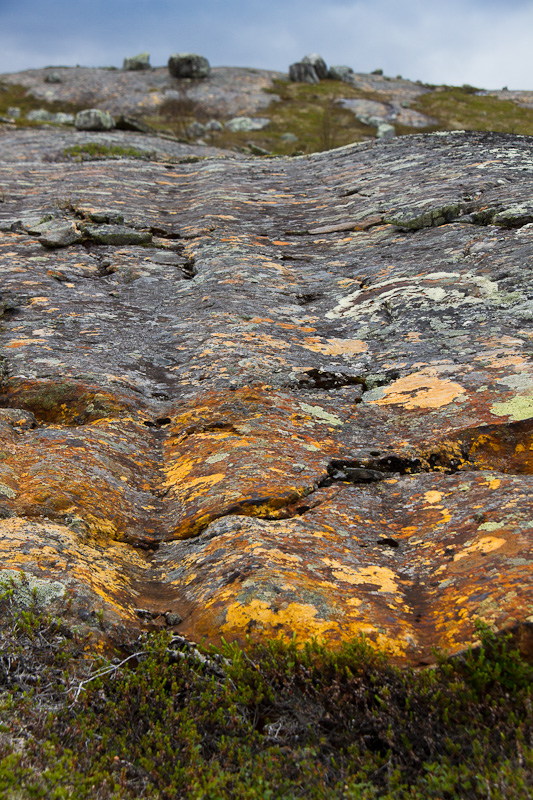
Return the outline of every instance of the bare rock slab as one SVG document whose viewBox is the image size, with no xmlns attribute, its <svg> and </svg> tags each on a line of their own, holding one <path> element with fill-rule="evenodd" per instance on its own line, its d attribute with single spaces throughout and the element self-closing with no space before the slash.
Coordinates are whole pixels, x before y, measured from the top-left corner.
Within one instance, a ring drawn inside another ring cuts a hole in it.
<svg viewBox="0 0 533 800">
<path fill-rule="evenodd" d="M 524 137 L 460 132 L 396 138 L 300 158 L 257 161 L 219 156 L 184 161 L 102 161 L 71 163 L 39 159 L 66 136 L 65 132 L 2 132 L 0 264 L 2 275 L 0 346 L 0 570 L 22 570 L 37 587 L 56 587 L 49 607 L 66 597 L 102 647 L 119 643 L 149 628 L 171 625 L 188 638 L 214 641 L 296 635 L 300 642 L 314 635 L 333 644 L 362 633 L 399 663 L 431 663 L 434 646 L 458 653 L 474 641 L 476 618 L 500 630 L 526 630 L 532 625 L 533 393 L 533 253 L 531 141 Z M 43 248 L 43 236 L 78 230 L 84 239 Z M 17 135 L 28 141 L 32 169 L 23 161 Z M 162 146 L 147 136 L 146 148 Z"/>
</svg>

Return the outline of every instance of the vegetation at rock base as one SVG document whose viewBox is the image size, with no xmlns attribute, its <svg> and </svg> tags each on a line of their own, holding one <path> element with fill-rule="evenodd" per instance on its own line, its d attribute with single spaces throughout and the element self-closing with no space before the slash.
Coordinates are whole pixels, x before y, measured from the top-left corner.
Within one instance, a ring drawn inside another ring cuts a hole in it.
<svg viewBox="0 0 533 800">
<path fill-rule="evenodd" d="M 208 144 L 221 148 L 276 155 L 296 155 L 322 151 L 352 143 L 373 139 L 377 129 L 358 120 L 353 113 L 340 103 L 341 98 L 370 100 L 387 103 L 387 93 L 359 89 L 345 82 L 328 79 L 314 85 L 275 79 L 270 93 L 275 95 L 273 102 L 259 114 L 270 119 L 270 124 L 262 130 L 246 132 L 231 132 L 225 127 L 220 131 L 206 131 L 202 138 Z M 428 131 L 463 129 L 533 135 L 533 109 L 518 105 L 514 101 L 484 93 L 472 86 L 425 86 L 429 91 L 410 104 L 413 109 L 435 119 L 437 123 L 426 128 L 412 128 L 394 123 L 398 135 Z M 190 98 L 184 88 L 181 96 L 166 99 L 160 106 L 159 114 L 145 119 L 154 130 L 176 136 L 182 142 L 196 141 L 187 134 L 192 122 L 206 123 L 211 117 L 199 102 Z M 53 112 L 77 113 L 83 106 L 57 101 L 51 102 L 36 98 L 24 86 L 0 84 L 0 116 L 6 116 L 10 107 L 20 107 L 21 115 L 15 121 L 17 126 L 38 126 L 42 123 L 27 120 L 26 116 L 29 111 L 40 108 Z M 133 148 L 90 143 L 65 149 L 65 156 L 79 160 L 128 157 L 150 159 L 154 154 Z M 287 142 L 282 136 L 288 133 L 297 139 Z"/>
<path fill-rule="evenodd" d="M 29 609 L 15 609 L 10 589 L 2 597 L 2 626 L 0 634 L 0 797 L 21 800 L 28 798 L 186 798 L 192 800 L 224 798 L 342 798 L 346 800 L 454 798 L 530 798 L 533 785 L 532 667 L 512 648 L 509 638 L 496 637 L 487 627 L 480 627 L 481 648 L 449 660 L 442 657 L 435 669 L 399 670 L 360 638 L 334 652 L 315 642 L 303 648 L 279 640 L 242 649 L 229 643 L 217 650 L 186 646 L 185 640 L 160 633 L 138 641 L 134 652 L 113 660 L 96 662 L 86 657 L 87 643 L 67 624 Z"/>
<path fill-rule="evenodd" d="M 514 134 L 533 135 L 533 108 L 522 107 L 510 100 L 503 100 L 495 96 L 480 94 L 472 87 L 447 87 L 443 86 L 421 96 L 413 108 L 439 120 L 440 124 L 433 129 L 440 130 L 456 129 L 505 132 Z"/>
<path fill-rule="evenodd" d="M 359 121 L 351 111 L 341 105 L 340 100 L 354 98 L 384 102 L 388 101 L 386 95 L 356 88 L 342 81 L 324 80 L 314 85 L 275 79 L 271 93 L 278 97 L 260 114 L 271 119 L 269 126 L 259 131 L 233 132 L 226 129 L 205 133 L 202 138 L 209 144 L 218 147 L 252 152 L 258 147 L 273 155 L 292 155 L 323 151 L 355 142 L 369 140 L 376 136 L 376 128 Z M 394 124 L 398 135 L 428 131 L 466 129 L 533 135 L 533 109 L 522 107 L 512 101 L 481 93 L 474 87 L 466 85 L 462 87 L 428 86 L 429 91 L 410 105 L 413 109 L 437 120 L 437 124 L 420 129 Z M 159 116 L 147 120 L 155 129 L 172 133 L 187 142 L 187 127 L 195 121 L 205 123 L 209 117 L 200 104 L 185 96 L 169 99 L 161 107 Z M 297 139 L 288 142 L 283 139 L 283 134 L 291 133 Z"/>
<path fill-rule="evenodd" d="M 90 142 L 80 145 L 76 145 L 65 148 L 63 152 L 66 157 L 79 161 L 106 159 L 129 158 L 148 160 L 153 157 L 153 153 L 132 147 L 126 147 L 119 145 L 108 145 L 102 142 Z"/>
<path fill-rule="evenodd" d="M 30 111 L 40 109 L 44 109 L 53 113 L 61 112 L 75 114 L 84 107 L 66 102 L 54 101 L 52 102 L 34 97 L 26 87 L 14 84 L 0 84 L 0 116 L 7 116 L 8 109 L 11 107 L 18 107 L 21 111 L 21 116 L 15 121 L 17 126 L 32 127 L 40 125 L 40 123 L 29 121 L 24 116 Z"/>
</svg>

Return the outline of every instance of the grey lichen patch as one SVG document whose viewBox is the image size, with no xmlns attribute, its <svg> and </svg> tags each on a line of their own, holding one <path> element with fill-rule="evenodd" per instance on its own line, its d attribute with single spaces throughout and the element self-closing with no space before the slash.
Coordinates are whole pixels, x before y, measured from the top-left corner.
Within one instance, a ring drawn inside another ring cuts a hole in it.
<svg viewBox="0 0 533 800">
<path fill-rule="evenodd" d="M 43 580 L 19 571 L 7 569 L 2 569 L 0 573 L 0 588 L 3 592 L 12 591 L 12 601 L 19 606 L 28 607 L 35 605 L 40 608 L 44 607 L 57 600 L 63 599 L 66 594 L 66 588 L 61 582 Z"/>
<path fill-rule="evenodd" d="M 419 230 L 425 228 L 442 225 L 450 222 L 460 217 L 463 212 L 462 204 L 456 203 L 452 203 L 423 209 L 417 208 L 410 208 L 400 209 L 385 215 L 383 221 L 386 224 L 391 224 L 406 230 Z"/>
<path fill-rule="evenodd" d="M 533 222 L 533 205 L 529 204 L 517 204 L 511 206 L 496 214 L 493 220 L 493 224 L 508 228 L 519 228 L 524 226 Z"/>
<path fill-rule="evenodd" d="M 355 316 L 360 322 L 364 316 L 372 316 L 382 313 L 384 308 L 391 314 L 397 306 L 403 314 L 408 303 L 415 302 L 422 308 L 457 308 L 464 305 L 477 305 L 486 302 L 494 303 L 498 301 L 498 284 L 482 275 L 477 275 L 471 272 L 460 274 L 453 272 L 435 272 L 420 276 L 399 276 L 373 284 L 369 289 L 365 288 L 359 289 L 340 299 L 336 307 L 324 315 L 329 319 Z"/>
<path fill-rule="evenodd" d="M 151 242 L 152 238 L 152 234 L 147 231 L 139 231 L 122 225 L 106 224 L 96 225 L 88 224 L 83 226 L 83 232 L 93 241 L 99 244 L 112 245 L 126 245 L 130 244 L 135 245 L 145 244 Z"/>
<path fill-rule="evenodd" d="M 39 241 L 44 247 L 52 249 L 56 248 L 65 247 L 82 241 L 82 236 L 79 231 L 74 222 L 70 221 L 55 221 L 47 224 L 47 226 L 40 236 Z"/>
</svg>

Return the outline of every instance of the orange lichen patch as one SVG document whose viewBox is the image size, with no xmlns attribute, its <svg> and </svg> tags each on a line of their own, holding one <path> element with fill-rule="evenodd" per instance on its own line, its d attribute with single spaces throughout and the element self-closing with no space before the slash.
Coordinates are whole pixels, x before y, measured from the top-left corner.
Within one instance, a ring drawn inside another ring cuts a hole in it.
<svg viewBox="0 0 533 800">
<path fill-rule="evenodd" d="M 34 517 L 42 515 L 55 520 L 76 518 L 78 528 L 89 532 L 105 542 L 111 539 L 133 537 L 139 540 L 157 538 L 159 522 L 157 504 L 151 503 L 158 479 L 150 435 L 140 421 L 125 417 L 120 420 L 101 419 L 82 426 L 45 426 L 26 431 L 23 436 L 15 440 L 9 452 L 4 454 L 3 467 L 10 470 L 5 482 L 10 495 L 5 501 L 13 513 Z M 145 508 L 153 509 L 147 514 Z"/>
<path fill-rule="evenodd" d="M 442 493 L 434 490 L 430 490 L 424 494 L 424 497 L 427 502 L 431 504 L 439 503 L 442 499 Z"/>
<path fill-rule="evenodd" d="M 363 353 L 368 350 L 368 345 L 362 340 L 332 338 L 324 340 L 319 337 L 306 337 L 300 345 L 308 350 L 329 355 L 353 355 Z"/>
<path fill-rule="evenodd" d="M 516 472 L 522 474 L 533 474 L 533 422 L 530 418 L 505 425 L 504 424 L 485 426 L 482 431 L 469 435 L 467 430 L 464 435 L 463 441 L 469 445 L 469 460 L 480 469 L 491 469 L 503 472 Z"/>
<path fill-rule="evenodd" d="M 210 395 L 191 412 L 174 416 L 164 450 L 163 482 L 167 490 L 166 511 L 172 537 L 185 538 L 194 536 L 213 519 L 229 514 L 277 519 L 293 513 L 293 504 L 314 490 L 315 471 L 312 467 L 315 452 L 336 449 L 335 442 L 326 434 L 343 422 L 318 406 L 302 408 L 294 399 L 257 388 L 238 390 L 232 394 L 231 401 L 221 405 L 217 394 Z M 301 429 L 303 423 L 315 436 L 292 433 Z"/>
<path fill-rule="evenodd" d="M 22 570 L 40 579 L 58 581 L 63 584 L 76 602 L 89 603 L 93 608 L 104 611 L 104 616 L 125 622 L 135 620 L 134 608 L 138 605 L 138 598 L 134 595 L 133 584 L 146 572 L 146 563 L 138 553 L 126 546 L 115 543 L 104 549 L 81 541 L 79 536 L 64 526 L 47 523 L 39 523 L 19 518 L 0 520 L 0 556 L 2 569 Z"/>
<path fill-rule="evenodd" d="M 472 554 L 487 554 L 499 549 L 508 541 L 505 539 L 492 536 L 483 536 L 472 544 L 466 547 L 454 556 L 453 560 L 457 561 L 466 557 Z"/>
<path fill-rule="evenodd" d="M 227 476 L 223 473 L 216 473 L 208 475 L 189 478 L 186 483 L 187 489 L 187 500 L 192 502 L 197 498 L 201 497 L 205 491 L 210 489 L 214 485 L 223 480 Z M 165 486 L 173 486 L 174 482 L 172 479 L 173 473 L 171 468 L 168 472 L 169 479 L 165 484 Z"/>
<path fill-rule="evenodd" d="M 512 354 L 508 356 L 503 358 L 500 357 L 492 363 L 485 365 L 489 367 L 501 368 L 509 366 L 521 367 L 523 364 L 529 363 L 529 359 L 521 355 L 514 355 Z"/>
<path fill-rule="evenodd" d="M 317 617 L 317 609 L 310 605 L 299 603 L 289 603 L 286 607 L 273 610 L 269 603 L 254 598 L 249 604 L 242 604 L 237 602 L 229 606 L 226 611 L 226 621 L 221 627 L 221 632 L 223 636 L 233 635 L 259 626 L 266 632 L 293 632 L 300 641 L 316 637 L 322 638 L 325 632 L 331 631 L 331 623 Z"/>
<path fill-rule="evenodd" d="M 46 344 L 42 339 L 29 339 L 14 339 L 7 342 L 4 346 L 9 349 L 13 349 L 23 347 L 34 344 L 39 345 Z"/>
<path fill-rule="evenodd" d="M 394 572 L 387 567 L 373 566 L 357 569 L 349 567 L 335 559 L 323 558 L 323 562 L 332 569 L 332 573 L 336 579 L 354 585 L 371 583 L 379 587 L 379 591 L 394 593 L 398 592 L 398 587 L 395 581 L 397 577 Z"/>
<path fill-rule="evenodd" d="M 434 369 L 415 373 L 397 380 L 382 389 L 383 396 L 370 402 L 379 405 L 399 404 L 408 409 L 424 408 L 429 409 L 437 409 L 447 405 L 465 393 L 465 389 L 459 384 L 449 380 L 438 378 Z"/>
</svg>

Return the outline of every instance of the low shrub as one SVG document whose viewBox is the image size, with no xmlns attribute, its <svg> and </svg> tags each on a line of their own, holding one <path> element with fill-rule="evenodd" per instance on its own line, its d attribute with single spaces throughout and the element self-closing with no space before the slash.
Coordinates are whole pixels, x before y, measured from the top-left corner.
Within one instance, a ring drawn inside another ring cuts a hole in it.
<svg viewBox="0 0 533 800">
<path fill-rule="evenodd" d="M 15 611 L 6 592 L 3 601 L 0 641 L 0 796 L 18 800 L 38 797 L 114 800 L 121 798 L 186 798 L 192 800 L 227 798 L 343 798 L 347 800 L 426 800 L 430 798 L 530 798 L 533 785 L 533 759 L 531 685 L 533 669 L 512 647 L 511 640 L 480 626 L 480 648 L 450 659 L 440 657 L 435 668 L 418 670 L 395 668 L 362 638 L 334 650 L 313 641 L 303 647 L 279 640 L 243 648 L 228 643 L 218 649 L 193 646 L 181 638 L 159 633 L 137 641 L 135 650 L 121 659 L 90 661 L 84 655 L 86 642 L 62 622 L 31 610 Z"/>
</svg>

